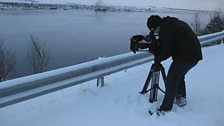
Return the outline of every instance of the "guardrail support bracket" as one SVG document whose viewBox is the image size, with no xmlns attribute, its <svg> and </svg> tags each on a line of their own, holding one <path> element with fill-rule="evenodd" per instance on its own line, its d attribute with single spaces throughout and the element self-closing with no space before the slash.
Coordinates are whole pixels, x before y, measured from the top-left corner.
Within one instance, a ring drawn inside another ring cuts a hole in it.
<svg viewBox="0 0 224 126">
<path fill-rule="evenodd" d="M 104 85 L 104 77 L 98 77 L 97 80 L 97 87 L 101 86 L 102 88 Z"/>
</svg>

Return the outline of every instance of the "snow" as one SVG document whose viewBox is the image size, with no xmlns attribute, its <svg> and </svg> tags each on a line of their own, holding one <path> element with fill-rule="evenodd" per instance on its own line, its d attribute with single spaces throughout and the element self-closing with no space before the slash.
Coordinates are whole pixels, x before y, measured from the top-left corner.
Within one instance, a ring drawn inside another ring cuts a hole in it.
<svg viewBox="0 0 224 126">
<path fill-rule="evenodd" d="M 168 113 L 164 116 L 158 117 L 154 115 L 150 116 L 146 111 L 151 107 L 159 107 L 163 98 L 163 94 L 159 92 L 158 101 L 152 104 L 148 102 L 148 94 L 142 95 L 138 93 L 141 90 L 151 64 L 151 62 L 105 77 L 105 87 L 100 88 L 96 88 L 96 81 L 90 81 L 86 83 L 33 99 L 0 109 L 0 126 L 79 126 L 138 126 L 150 126 L 148 125 L 158 126 L 224 126 L 223 116 L 224 110 L 223 88 L 224 90 L 223 77 L 224 72 L 223 69 L 224 57 L 222 56 L 224 52 L 224 44 L 207 48 L 203 48 L 203 60 L 195 67 L 190 71 L 186 77 L 187 89 L 187 96 L 188 104 L 184 109 L 174 105 L 172 112 Z M 171 62 L 170 58 L 162 63 L 167 71 Z M 164 90 L 164 85 L 160 79 L 160 85 Z"/>
<path fill-rule="evenodd" d="M 51 3 L 56 4 L 54 3 L 60 4 L 73 3 L 89 5 L 96 5 L 94 4 L 101 2 L 99 3 L 106 5 L 121 6 L 125 6 L 144 7 L 151 7 L 149 6 L 161 7 L 180 8 L 185 9 L 204 10 L 216 10 L 219 8 L 223 8 L 224 4 L 224 1 L 222 0 L 196 0 L 198 1 L 192 0 L 0 0 L 0 1 L 15 2 L 28 2 L 28 3 L 36 1 L 39 3 Z"/>
<path fill-rule="evenodd" d="M 147 111 L 150 107 L 158 108 L 162 101 L 164 95 L 160 92 L 158 97 L 158 101 L 152 104 L 151 105 L 148 101 L 149 94 L 143 95 L 137 93 L 141 90 L 149 70 L 151 62 L 105 77 L 105 87 L 100 88 L 96 88 L 96 80 L 87 82 L 83 84 L 59 91 L 0 109 L 0 126 L 148 126 L 150 125 L 157 126 L 224 126 L 223 114 L 224 112 L 224 107 L 223 89 L 224 91 L 223 76 L 224 72 L 223 69 L 224 57 L 222 56 L 224 52 L 224 44 L 203 49 L 203 60 L 195 67 L 190 71 L 186 77 L 187 89 L 187 96 L 188 104 L 184 109 L 174 105 L 173 110 L 162 117 L 150 116 Z M 73 3 L 91 5 L 98 3 L 105 5 L 147 7 L 153 6 L 160 7 L 166 7 L 209 10 L 214 10 L 217 8 L 221 8 L 224 4 L 224 0 L 180 0 L 118 0 L 34 0 L 40 3 L 58 3 L 62 4 L 69 3 Z M 0 0 L 0 1 L 15 2 L 32 2 L 32 0 Z M 163 62 L 165 69 L 168 70 L 171 59 Z M 164 90 L 164 85 L 162 80 L 160 80 L 160 85 Z M 61 69 L 60 72 L 62 73 L 65 71 Z M 50 73 L 54 75 L 58 73 Z M 23 81 L 22 77 L 20 81 Z M 71 67 L 65 68 L 70 69 Z"/>
</svg>

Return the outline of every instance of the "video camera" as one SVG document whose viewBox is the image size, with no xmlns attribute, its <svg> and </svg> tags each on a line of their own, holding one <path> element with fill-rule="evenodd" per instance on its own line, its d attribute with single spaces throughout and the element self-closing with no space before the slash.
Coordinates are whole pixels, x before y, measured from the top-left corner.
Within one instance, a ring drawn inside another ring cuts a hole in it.
<svg viewBox="0 0 224 126">
<path fill-rule="evenodd" d="M 135 54 L 138 50 L 139 52 L 139 49 L 144 49 L 148 48 L 148 50 L 149 52 L 154 54 L 155 56 L 159 54 L 159 49 L 160 43 L 158 39 L 156 39 L 157 34 L 156 36 L 152 30 L 149 35 L 145 36 L 139 35 L 135 35 L 131 37 L 130 42 L 130 50 L 134 52 Z"/>
</svg>

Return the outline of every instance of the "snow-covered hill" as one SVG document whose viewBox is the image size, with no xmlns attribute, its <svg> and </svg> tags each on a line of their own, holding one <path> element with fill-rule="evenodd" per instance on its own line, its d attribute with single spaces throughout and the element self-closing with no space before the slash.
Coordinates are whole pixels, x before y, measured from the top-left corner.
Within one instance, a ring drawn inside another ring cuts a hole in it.
<svg viewBox="0 0 224 126">
<path fill-rule="evenodd" d="M 224 101 L 223 94 L 224 84 L 223 77 L 224 73 L 223 69 L 224 59 L 223 55 L 224 53 L 224 44 L 207 48 L 203 48 L 203 60 L 194 68 L 189 72 L 186 78 L 187 88 L 187 94 L 188 104 L 185 108 L 181 108 L 174 106 L 173 111 L 161 117 L 151 116 L 146 111 L 152 106 L 160 106 L 164 94 L 159 93 L 158 100 L 155 104 L 149 104 L 148 99 L 148 95 L 142 95 L 138 93 L 141 89 L 148 73 L 149 68 L 152 63 L 145 64 L 105 77 L 106 86 L 102 88 L 96 88 L 96 81 L 91 81 L 84 84 L 43 96 L 27 101 L 4 108 L 0 108 L 0 126 L 150 126 L 148 125 L 157 126 L 223 126 L 224 124 L 223 116 L 224 110 Z M 167 71 L 171 60 L 168 60 L 162 63 Z M 159 85 L 164 88 L 163 83 Z"/>
</svg>

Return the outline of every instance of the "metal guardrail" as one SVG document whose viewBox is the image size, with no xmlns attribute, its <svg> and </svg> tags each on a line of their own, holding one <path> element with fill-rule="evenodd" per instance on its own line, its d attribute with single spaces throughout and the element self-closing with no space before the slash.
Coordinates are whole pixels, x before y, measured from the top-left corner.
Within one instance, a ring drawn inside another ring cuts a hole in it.
<svg viewBox="0 0 224 126">
<path fill-rule="evenodd" d="M 23 101 L 39 96 L 53 92 L 59 90 L 76 85 L 87 81 L 92 80 L 97 78 L 98 84 L 103 84 L 103 77 L 110 74 L 138 65 L 145 63 L 149 61 L 153 60 L 153 56 L 148 53 L 141 52 L 136 55 L 132 53 L 128 53 L 120 55 L 107 58 L 103 58 L 93 61 L 73 66 L 63 68 L 54 70 L 33 75 L 24 77 L 3 82 L 0 83 L 0 108 Z"/>
<path fill-rule="evenodd" d="M 206 35 L 200 36 L 198 38 L 200 42 L 201 46 L 208 44 L 215 41 L 219 40 L 223 41 L 224 37 L 224 29 L 223 31 L 210 34 Z"/>
<path fill-rule="evenodd" d="M 136 54 L 130 53 L 124 54 L 107 58 L 103 58 L 85 63 L 68 67 L 58 69 L 46 72 L 41 73 L 20 78 L 6 81 L 0 83 L 0 108 L 4 107 L 37 97 L 43 95 L 56 91 L 82 83 L 90 80 L 97 79 L 97 85 L 103 86 L 104 82 L 104 76 L 139 65 L 153 60 L 154 56 L 149 53 L 145 52 L 140 52 Z M 201 43 L 202 44 L 206 44 L 218 40 L 224 39 L 224 31 L 211 34 L 198 37 Z"/>
</svg>

